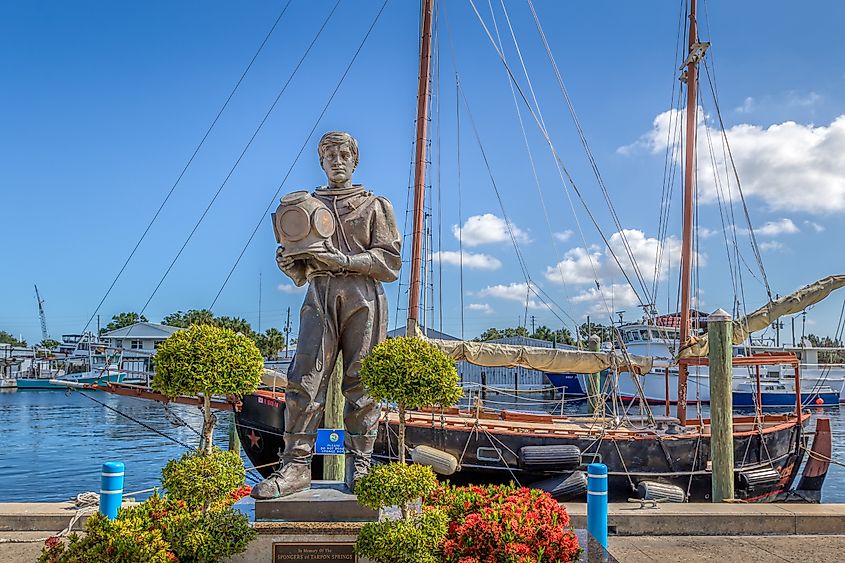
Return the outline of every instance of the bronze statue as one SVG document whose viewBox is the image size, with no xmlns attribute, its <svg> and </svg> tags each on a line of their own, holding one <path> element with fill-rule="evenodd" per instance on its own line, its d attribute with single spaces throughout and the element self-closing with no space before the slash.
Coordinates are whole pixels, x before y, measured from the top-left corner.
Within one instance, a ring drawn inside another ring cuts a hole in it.
<svg viewBox="0 0 845 563">
<path fill-rule="evenodd" d="M 274 220 L 279 247 L 276 256 L 278 266 L 298 286 L 309 284 L 301 311 L 296 356 L 289 370 L 286 397 L 284 451 L 280 453 L 281 467 L 253 489 L 252 496 L 258 499 L 273 499 L 308 489 L 311 483 L 311 461 L 318 427 L 322 419 L 329 382 L 338 354 L 342 352 L 343 375 L 342 388 L 346 401 L 345 413 L 346 485 L 354 491 L 354 483 L 369 471 L 380 411 L 378 404 L 368 395 L 359 377 L 361 360 L 375 345 L 386 337 L 388 310 L 382 283 L 396 280 L 401 266 L 401 239 L 390 202 L 352 183 L 352 174 L 358 163 L 358 142 L 347 132 L 329 132 L 322 137 L 318 145 L 320 161 L 328 180 L 327 186 L 317 188 L 314 193 L 296 192 L 284 197 Z"/>
</svg>

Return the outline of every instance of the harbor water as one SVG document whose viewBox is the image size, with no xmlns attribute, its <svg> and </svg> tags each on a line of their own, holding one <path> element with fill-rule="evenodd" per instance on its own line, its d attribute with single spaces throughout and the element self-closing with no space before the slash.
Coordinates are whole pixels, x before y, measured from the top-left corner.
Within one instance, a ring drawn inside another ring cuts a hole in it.
<svg viewBox="0 0 845 563">
<path fill-rule="evenodd" d="M 178 458 L 186 451 L 186 445 L 196 447 L 199 439 L 194 429 L 200 429 L 202 420 L 199 408 L 181 405 L 165 406 L 157 402 L 94 392 L 85 393 L 48 390 L 44 391 L 0 391 L 0 502 L 50 502 L 67 500 L 82 492 L 99 490 L 101 463 L 108 461 L 122 461 L 125 465 L 125 492 L 142 491 L 160 486 L 160 470 L 169 459 Z M 845 410 L 841 407 L 813 409 L 813 416 L 827 416 L 831 418 L 834 460 L 845 460 Z M 832 464 L 823 489 L 823 503 L 845 503 L 845 467 Z M 232 422 L 231 413 L 220 413 L 214 442 L 225 449 Z M 560 404 L 555 408 L 550 397 L 542 401 L 538 395 L 526 395 L 520 400 L 522 407 L 533 410 L 541 406 L 560 413 Z M 572 414 L 585 411 L 584 402 L 566 402 L 563 413 Z M 508 396 L 499 397 L 503 403 L 515 400 Z M 144 499 L 149 491 L 135 496 Z M 493 402 L 497 399 L 492 395 L 487 401 Z"/>
</svg>

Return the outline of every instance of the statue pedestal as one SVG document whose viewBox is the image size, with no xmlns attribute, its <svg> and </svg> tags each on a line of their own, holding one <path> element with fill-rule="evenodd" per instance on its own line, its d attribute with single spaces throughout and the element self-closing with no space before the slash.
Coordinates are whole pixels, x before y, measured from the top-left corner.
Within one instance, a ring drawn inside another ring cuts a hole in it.
<svg viewBox="0 0 845 563">
<path fill-rule="evenodd" d="M 343 483 L 330 481 L 313 481 L 311 489 L 278 499 L 255 501 L 255 522 L 309 522 L 313 523 L 344 522 L 366 522 L 378 520 L 378 512 L 357 504 L 356 496 L 348 491 Z"/>
<path fill-rule="evenodd" d="M 228 559 L 229 563 L 245 563 L 249 562 L 274 563 L 307 561 L 314 563 L 327 562 L 372 563 L 354 555 L 353 547 L 362 526 L 367 522 L 378 520 L 379 512 L 358 505 L 355 495 L 351 494 L 341 482 L 327 481 L 313 481 L 311 489 L 279 499 L 254 502 L 255 520 L 253 526 L 258 535 L 250 544 L 246 552 Z"/>
</svg>

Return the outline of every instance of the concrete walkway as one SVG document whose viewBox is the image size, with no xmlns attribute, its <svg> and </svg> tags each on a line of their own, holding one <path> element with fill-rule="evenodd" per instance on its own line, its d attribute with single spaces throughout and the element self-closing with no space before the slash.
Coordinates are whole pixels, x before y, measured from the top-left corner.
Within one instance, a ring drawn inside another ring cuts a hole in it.
<svg viewBox="0 0 845 563">
<path fill-rule="evenodd" d="M 720 537 L 706 536 L 610 537 L 609 542 L 609 552 L 622 563 L 648 563 L 652 562 L 667 563 L 773 563 L 792 562 L 796 563 L 827 562 L 831 563 L 845 560 L 845 536 L 814 535 L 810 536 L 793 535 L 789 536 L 744 536 Z"/>
</svg>

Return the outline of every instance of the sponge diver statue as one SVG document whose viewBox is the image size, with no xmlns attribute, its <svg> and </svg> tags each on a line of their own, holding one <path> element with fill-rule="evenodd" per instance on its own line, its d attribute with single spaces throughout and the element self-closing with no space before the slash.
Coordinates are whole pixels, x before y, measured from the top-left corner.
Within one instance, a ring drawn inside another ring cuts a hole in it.
<svg viewBox="0 0 845 563">
<path fill-rule="evenodd" d="M 279 246 L 276 253 L 277 266 L 299 286 L 309 284 L 301 311 L 296 355 L 289 370 L 285 398 L 285 419 L 284 450 L 280 452 L 280 468 L 253 489 L 252 496 L 258 499 L 274 499 L 308 489 L 311 485 L 311 464 L 318 427 L 322 420 L 330 380 L 338 355 L 342 355 L 346 462 L 345 483 L 353 491 L 355 482 L 369 471 L 380 411 L 379 405 L 367 394 L 359 375 L 361 360 L 379 342 L 385 338 L 388 318 L 387 302 L 382 283 L 396 280 L 401 266 L 400 236 L 391 204 L 386 198 L 374 195 L 359 184 L 352 184 L 352 175 L 359 161 L 357 141 L 346 132 L 328 132 L 319 141 L 318 154 L 328 182 L 311 193 L 300 191 L 284 196 L 273 220 Z"/>
</svg>

